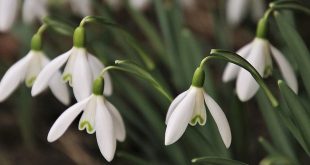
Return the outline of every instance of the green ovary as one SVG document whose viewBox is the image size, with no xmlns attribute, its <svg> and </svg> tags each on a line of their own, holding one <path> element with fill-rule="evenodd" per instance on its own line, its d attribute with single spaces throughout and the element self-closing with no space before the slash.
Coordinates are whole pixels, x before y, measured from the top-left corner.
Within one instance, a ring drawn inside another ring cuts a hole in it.
<svg viewBox="0 0 310 165">
<path fill-rule="evenodd" d="M 36 76 L 33 76 L 33 77 L 26 79 L 25 83 L 27 87 L 32 87 L 33 84 L 36 79 Z"/>
</svg>

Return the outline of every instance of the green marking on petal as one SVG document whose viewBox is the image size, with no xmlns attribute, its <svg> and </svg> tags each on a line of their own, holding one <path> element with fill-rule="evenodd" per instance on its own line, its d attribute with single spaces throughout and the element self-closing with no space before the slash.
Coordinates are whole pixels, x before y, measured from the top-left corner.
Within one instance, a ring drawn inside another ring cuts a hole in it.
<svg viewBox="0 0 310 165">
<path fill-rule="evenodd" d="M 72 83 L 71 79 L 72 81 L 72 75 L 70 74 L 66 74 L 62 76 L 63 81 L 65 82 L 69 82 L 70 87 L 72 85 L 71 81 Z"/>
<path fill-rule="evenodd" d="M 26 79 L 25 83 L 27 87 L 32 87 L 33 84 L 36 79 L 36 76 L 33 76 L 33 77 Z"/>
<path fill-rule="evenodd" d="M 266 78 L 272 75 L 272 71 L 273 69 L 272 65 L 268 65 L 268 67 L 267 65 L 264 71 L 264 76 L 262 77 Z"/>
<path fill-rule="evenodd" d="M 194 116 L 191 120 L 189 124 L 193 126 L 195 126 L 198 122 L 199 124 L 200 125 L 204 125 L 205 124 L 205 120 L 199 115 L 195 115 L 197 116 Z"/>
<path fill-rule="evenodd" d="M 81 130 L 81 131 L 85 129 L 86 127 L 86 131 L 89 135 L 90 134 L 94 133 L 94 129 L 92 125 L 91 126 L 90 122 L 86 121 L 81 121 L 83 122 L 80 122 L 79 126 L 79 130 Z"/>
</svg>

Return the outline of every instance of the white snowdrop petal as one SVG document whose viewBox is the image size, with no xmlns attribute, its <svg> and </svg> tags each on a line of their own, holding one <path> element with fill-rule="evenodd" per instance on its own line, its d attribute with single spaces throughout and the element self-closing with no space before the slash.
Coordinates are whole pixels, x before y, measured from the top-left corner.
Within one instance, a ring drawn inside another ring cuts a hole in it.
<svg viewBox="0 0 310 165">
<path fill-rule="evenodd" d="M 87 97 L 91 94 L 92 84 L 92 79 L 90 67 L 87 58 L 87 53 L 85 49 L 81 48 L 76 53 L 76 60 L 74 65 L 74 69 L 72 75 L 72 83 L 73 91 L 74 95 L 77 100 L 78 101 L 82 100 Z"/>
<path fill-rule="evenodd" d="M 231 139 L 232 139 L 230 127 L 227 119 L 225 115 L 225 114 L 220 107 L 208 94 L 204 93 L 204 98 L 207 106 L 218 128 L 219 132 L 226 147 L 228 149 L 231 143 Z"/>
<path fill-rule="evenodd" d="M 41 59 L 41 54 L 43 54 L 39 51 L 31 51 L 32 57 L 33 55 L 32 59 L 28 65 L 25 77 L 25 83 L 27 87 L 31 87 L 35 81 L 42 68 Z"/>
<path fill-rule="evenodd" d="M 61 75 L 60 71 L 57 71 L 52 77 L 48 84 L 48 85 L 52 92 L 55 97 L 61 102 L 65 105 L 69 105 L 70 101 L 70 96 L 69 91 L 66 85 L 61 80 Z M 41 52 L 39 56 L 40 56 L 41 62 L 41 68 L 44 68 L 50 61 L 48 57 L 43 53 Z"/>
<path fill-rule="evenodd" d="M 67 60 L 69 57 L 71 53 L 71 50 L 69 50 L 69 51 L 57 57 L 45 66 L 37 77 L 36 80 L 33 85 L 31 92 L 32 96 L 35 96 L 39 94 L 42 90 L 46 89 L 48 85 L 50 80 L 53 76 L 61 67 Z"/>
<path fill-rule="evenodd" d="M 150 0 L 129 0 L 129 3 L 131 7 L 138 10 L 142 10 L 146 8 L 150 3 Z"/>
<path fill-rule="evenodd" d="M 74 12 L 77 14 L 78 14 L 84 17 L 92 14 L 91 9 L 92 1 L 90 0 L 70 0 L 70 4 L 73 11 Z"/>
<path fill-rule="evenodd" d="M 168 122 L 171 115 L 177 106 L 183 99 L 186 95 L 188 91 L 187 89 L 186 91 L 185 91 L 180 94 L 174 99 L 170 105 L 167 113 L 165 122 L 166 124 L 166 126 Z"/>
<path fill-rule="evenodd" d="M 18 0 L 0 0 L 0 31 L 5 32 L 9 30 L 12 26 L 15 20 L 16 14 L 17 16 L 18 4 Z"/>
<path fill-rule="evenodd" d="M 225 68 L 222 78 L 223 83 L 224 82 L 228 82 L 236 78 L 241 68 L 239 68 L 241 67 L 232 63 L 228 63 L 226 67 Z M 243 47 L 236 52 L 239 55 L 244 58 L 247 58 L 251 50 L 252 46 L 252 42 L 248 44 Z"/>
<path fill-rule="evenodd" d="M 26 23 L 31 23 L 35 21 L 36 19 L 40 20 L 44 17 L 47 16 L 47 0 L 25 0 L 23 4 L 23 11 L 22 9 L 23 15 L 23 21 Z"/>
<path fill-rule="evenodd" d="M 82 111 L 86 106 L 91 98 L 92 100 L 94 96 L 90 96 L 82 101 L 75 104 L 63 112 L 60 116 L 55 122 L 51 128 L 48 134 L 47 140 L 49 141 L 47 142 L 52 142 L 56 140 L 61 137 L 68 128 L 73 121 Z"/>
<path fill-rule="evenodd" d="M 85 109 L 79 122 L 79 127 L 78 127 L 81 131 L 85 129 L 86 129 L 87 133 L 92 134 L 97 130 L 95 130 L 96 126 L 95 128 L 96 109 L 97 103 L 97 99 L 96 97 L 92 97 L 94 98 L 90 100 Z"/>
<path fill-rule="evenodd" d="M 74 66 L 76 61 L 76 56 L 78 49 L 74 48 L 73 47 L 72 52 L 69 58 L 68 59 L 67 63 L 65 67 L 62 75 L 62 79 L 64 82 L 68 82 L 71 87 L 72 85 L 72 74 L 74 70 Z"/>
<path fill-rule="evenodd" d="M 90 54 L 88 56 L 88 60 L 92 71 L 93 79 L 96 79 L 104 67 L 103 63 L 97 58 L 94 56 Z M 104 75 L 104 95 L 109 96 L 112 94 L 113 88 L 112 82 L 110 76 L 108 72 L 107 71 Z"/>
<path fill-rule="evenodd" d="M 266 58 L 271 55 L 270 54 L 269 49 L 269 42 L 261 39 L 256 39 L 253 43 L 253 47 L 250 53 L 250 54 L 246 60 L 256 69 L 261 76 L 263 76 L 266 64 Z M 238 96 L 241 101 L 246 101 L 250 99 L 255 95 L 259 88 L 259 86 L 255 79 L 252 76 L 247 70 L 243 69 L 242 68 L 238 75 L 236 85 L 236 91 Z"/>
<path fill-rule="evenodd" d="M 124 141 L 126 137 L 126 132 L 124 122 L 119 112 L 115 107 L 113 107 L 115 106 L 108 101 L 106 100 L 104 101 L 106 106 L 107 106 L 107 108 L 112 116 L 113 120 L 113 121 L 115 132 L 116 139 L 119 141 Z"/>
<path fill-rule="evenodd" d="M 25 78 L 25 76 L 27 69 L 28 65 L 30 64 L 33 57 L 32 53 L 30 51 L 27 55 L 14 64 L 7 70 L 2 79 L 0 83 L 0 102 L 6 99 L 18 86 Z"/>
<path fill-rule="evenodd" d="M 194 108 L 195 103 L 195 99 L 196 93 L 197 91 L 195 87 L 191 87 L 188 92 L 188 93 L 184 99 L 180 102 L 172 113 L 168 121 L 168 122 L 165 134 L 165 145 L 169 145 L 175 142 L 182 136 L 185 131 L 192 116 Z"/>
<path fill-rule="evenodd" d="M 227 3 L 226 9 L 226 13 L 228 21 L 228 23 L 234 26 L 240 23 L 242 18 L 244 17 L 249 1 L 250 0 L 228 0 Z"/>
<path fill-rule="evenodd" d="M 285 57 L 284 56 L 279 50 L 272 46 L 271 45 L 271 49 L 272 55 L 277 63 L 282 75 L 290 88 L 297 94 L 298 92 L 298 84 L 296 76 L 294 71 L 292 67 Z"/>
<path fill-rule="evenodd" d="M 97 101 L 96 120 L 96 136 L 98 145 L 101 153 L 104 157 L 106 160 L 110 162 L 114 157 L 115 152 L 116 148 L 116 142 L 114 128 L 112 117 L 110 113 L 104 104 L 103 98 L 99 96 L 98 98 L 97 96 Z"/>
</svg>

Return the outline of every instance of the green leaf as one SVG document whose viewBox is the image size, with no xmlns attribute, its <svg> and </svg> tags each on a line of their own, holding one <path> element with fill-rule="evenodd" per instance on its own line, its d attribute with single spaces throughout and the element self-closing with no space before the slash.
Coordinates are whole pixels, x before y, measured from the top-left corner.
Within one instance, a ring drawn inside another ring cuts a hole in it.
<svg viewBox="0 0 310 165">
<path fill-rule="evenodd" d="M 246 165 L 248 164 L 239 161 L 228 159 L 226 159 L 218 157 L 207 157 L 209 156 L 205 157 L 197 158 L 192 159 L 192 163 L 204 163 L 212 165 Z"/>
<path fill-rule="evenodd" d="M 291 162 L 285 157 L 284 156 L 272 155 L 273 156 L 269 156 L 263 159 L 259 164 L 260 165 L 291 165 L 295 164 Z"/>
<path fill-rule="evenodd" d="M 119 33 L 127 43 L 130 46 L 137 52 L 140 57 L 147 67 L 147 68 L 151 70 L 155 68 L 155 65 L 153 61 L 148 54 L 146 54 L 139 44 L 131 34 L 129 33 L 119 25 L 107 19 L 103 18 L 99 16 L 87 16 L 81 21 L 81 25 L 85 24 L 89 22 L 96 22 L 111 28 L 118 31 Z"/>
<path fill-rule="evenodd" d="M 278 83 L 279 88 L 282 95 L 292 115 L 291 116 L 292 122 L 293 120 L 295 124 L 296 122 L 296 125 L 304 139 L 309 149 L 310 143 L 310 131 L 309 127 L 310 123 L 310 118 L 307 112 L 304 108 L 298 97 L 282 80 L 279 80 Z"/>
<path fill-rule="evenodd" d="M 165 90 L 161 84 L 149 73 L 147 71 L 136 64 L 132 62 L 124 60 L 116 60 L 115 62 L 117 66 L 110 66 L 105 68 L 104 72 L 112 69 L 119 70 L 134 74 L 139 77 L 146 80 L 157 90 L 170 101 L 172 101 L 172 97 L 170 93 L 166 92 L 169 90 Z"/>
<path fill-rule="evenodd" d="M 272 107 L 268 101 L 268 100 L 263 94 L 261 90 L 257 93 L 256 97 L 259 105 L 259 108 L 265 121 L 267 127 L 272 139 L 272 141 L 275 146 L 281 154 L 288 156 L 293 160 L 297 162 L 296 156 L 292 147 L 290 140 L 287 135 L 283 125 L 284 124 L 281 119 L 280 116 L 280 112 L 281 112 L 277 107 L 276 109 Z M 261 138 L 259 139 L 262 144 L 264 144 L 265 140 Z"/>
<path fill-rule="evenodd" d="M 291 24 L 287 23 L 286 19 L 280 14 L 276 14 L 275 17 L 276 22 L 279 28 L 278 28 L 282 36 L 291 52 L 295 53 L 295 59 L 298 65 L 298 69 L 301 75 L 301 77 L 305 86 L 305 87 L 309 97 L 310 95 L 310 67 L 310 55 L 309 51 L 307 47 L 298 33 L 295 29 Z"/>
<path fill-rule="evenodd" d="M 150 163 L 148 161 L 144 160 L 143 159 L 136 156 L 132 154 L 125 152 L 118 152 L 117 155 L 118 156 L 130 161 L 132 164 L 139 165 L 149 165 Z"/>
<path fill-rule="evenodd" d="M 50 17 L 45 17 L 43 20 L 43 22 L 49 26 L 51 28 L 57 32 L 64 35 L 69 36 L 73 36 L 74 28 L 71 26 L 63 22 L 59 21 L 59 19 L 55 20 L 57 19 Z"/>
<path fill-rule="evenodd" d="M 238 65 L 243 68 L 250 72 L 250 73 L 260 86 L 263 90 L 265 94 L 268 98 L 272 105 L 272 106 L 276 107 L 278 106 L 278 102 L 276 98 L 273 95 L 265 83 L 263 79 L 257 71 L 250 63 L 240 56 L 238 54 L 231 52 L 223 50 L 216 49 L 212 49 L 210 53 L 210 56 L 207 56 L 201 63 L 202 66 L 208 59 L 212 59 L 212 58 L 224 60 L 235 64 Z"/>
</svg>

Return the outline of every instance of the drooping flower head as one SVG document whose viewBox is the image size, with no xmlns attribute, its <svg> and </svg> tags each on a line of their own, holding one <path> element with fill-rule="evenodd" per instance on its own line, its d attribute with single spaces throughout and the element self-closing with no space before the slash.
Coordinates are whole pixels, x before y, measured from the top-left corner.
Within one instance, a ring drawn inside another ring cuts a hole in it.
<svg viewBox="0 0 310 165">
<path fill-rule="evenodd" d="M 264 4 L 263 0 L 229 0 L 227 1 L 226 10 L 227 20 L 230 25 L 235 26 L 239 24 L 245 16 L 247 12 L 250 12 L 251 16 L 254 21 L 258 21 L 261 16 L 263 16 L 264 10 Z"/>
<path fill-rule="evenodd" d="M 293 91 L 296 93 L 298 92 L 298 84 L 296 76 L 292 67 L 283 54 L 276 48 L 264 37 L 258 36 L 250 43 L 246 45 L 236 52 L 241 56 L 246 59 L 258 72 L 261 76 L 265 78 L 271 75 L 273 70 L 272 57 L 277 64 L 284 79 Z M 237 79 L 236 84 L 236 92 L 238 96 L 241 101 L 246 101 L 250 99 L 255 95 L 259 88 L 258 84 L 248 71 L 245 70 L 234 64 L 229 63 L 226 67 L 222 78 L 224 82 L 230 81 L 236 78 Z"/>
<path fill-rule="evenodd" d="M 32 23 L 36 20 L 41 20 L 46 16 L 48 15 L 47 6 L 47 0 L 25 0 L 23 4 L 22 12 L 23 14 L 23 21 L 26 23 Z"/>
<path fill-rule="evenodd" d="M 202 68 L 197 68 L 194 74 L 192 84 L 190 88 L 186 91 L 177 96 L 173 101 L 170 106 L 166 118 L 166 124 L 167 126 L 165 134 L 165 145 L 169 145 L 175 142 L 182 136 L 186 129 L 189 124 L 193 126 L 198 123 L 205 126 L 207 117 L 206 108 L 207 107 L 215 122 L 224 143 L 227 148 L 231 145 L 231 134 L 230 127 L 228 123 L 227 119 L 224 113 L 218 104 L 204 91 L 203 87 L 205 76 L 205 74 Z"/>
<path fill-rule="evenodd" d="M 50 142 L 54 142 L 63 135 L 70 125 L 79 114 L 83 112 L 79 122 L 79 130 L 83 130 L 85 129 L 87 133 L 92 134 L 96 132 L 97 143 L 102 154 L 107 161 L 111 161 L 114 156 L 116 148 L 116 141 L 124 141 L 126 136 L 125 126 L 122 118 L 120 114 L 116 108 L 103 96 L 103 80 L 101 77 L 94 80 L 93 90 L 92 94 L 86 98 L 75 104 L 63 112 L 60 116 L 55 122 L 51 128 L 48 134 L 47 140 Z"/>
<path fill-rule="evenodd" d="M 45 88 L 50 81 L 54 74 L 66 63 L 66 65 L 62 76 L 62 80 L 69 83 L 70 86 L 72 86 L 74 95 L 77 100 L 80 101 L 88 97 L 91 92 L 92 86 L 92 82 L 100 73 L 104 66 L 99 59 L 97 59 L 94 55 L 90 54 L 84 46 L 85 32 L 84 27 L 77 27 L 74 33 L 74 44 L 73 48 L 61 55 L 60 55 L 53 60 L 41 71 L 36 80 L 33 86 L 32 91 L 32 95 L 37 95 L 41 90 Z M 104 77 L 105 79 L 105 87 L 104 91 L 105 95 L 111 95 L 112 91 L 112 85 L 110 77 L 108 73 L 105 73 Z"/>
<path fill-rule="evenodd" d="M 50 61 L 41 48 L 41 37 L 39 34 L 35 34 L 32 39 L 31 49 L 26 56 L 21 59 L 10 67 L 3 77 L 0 83 L 0 102 L 4 100 L 11 95 L 21 82 L 25 81 L 27 87 L 31 87 L 35 81 L 39 73 Z M 41 90 L 43 90 L 49 87 L 58 100 L 65 104 L 69 104 L 70 99 L 68 90 L 66 86 L 59 80 L 61 76 L 60 72 L 56 72 L 52 76 L 50 82 Z"/>
<path fill-rule="evenodd" d="M 17 14 L 18 6 L 19 3 L 18 0 L 0 0 L 0 32 L 5 32 L 9 30 L 12 26 L 15 20 Z"/>
</svg>

